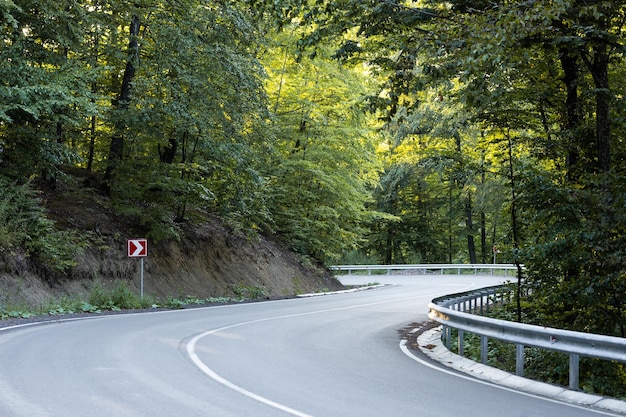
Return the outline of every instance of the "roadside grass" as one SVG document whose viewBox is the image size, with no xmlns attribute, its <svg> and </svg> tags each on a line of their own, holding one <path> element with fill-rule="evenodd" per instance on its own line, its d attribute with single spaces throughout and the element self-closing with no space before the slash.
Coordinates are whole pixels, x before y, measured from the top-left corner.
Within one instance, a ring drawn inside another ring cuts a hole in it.
<svg viewBox="0 0 626 417">
<path fill-rule="evenodd" d="M 97 314 L 107 311 L 137 310 L 154 308 L 175 309 L 182 309 L 187 307 L 219 304 L 238 303 L 260 299 L 264 299 L 269 296 L 265 287 L 233 285 L 229 288 L 234 293 L 234 297 L 215 297 L 201 298 L 190 295 L 159 298 L 146 295 L 142 298 L 126 284 L 122 282 L 113 289 L 107 289 L 99 284 L 94 285 L 86 298 L 74 297 L 61 297 L 34 308 L 23 305 L 6 305 L 0 304 L 0 320 L 17 319 L 27 319 L 39 316 L 51 316 L 80 313 L 90 313 Z"/>
</svg>

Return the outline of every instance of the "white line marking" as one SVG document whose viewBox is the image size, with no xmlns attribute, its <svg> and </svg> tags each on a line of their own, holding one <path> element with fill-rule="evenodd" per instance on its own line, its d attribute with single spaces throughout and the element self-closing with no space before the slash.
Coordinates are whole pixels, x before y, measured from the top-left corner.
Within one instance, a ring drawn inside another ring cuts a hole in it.
<svg viewBox="0 0 626 417">
<path fill-rule="evenodd" d="M 576 408 L 597 413 L 603 415 L 619 417 L 623 415 L 619 414 L 616 414 L 596 409 L 581 406 L 563 401 L 526 392 L 499 385 L 491 382 L 482 380 L 453 371 L 441 367 L 419 358 L 412 353 L 406 345 L 406 340 L 400 340 L 400 348 L 404 354 L 422 365 L 446 374 L 450 375 L 470 381 L 481 384 L 533 398 L 543 400 L 561 405 L 565 405 Z"/>
<path fill-rule="evenodd" d="M 245 389 L 231 382 L 218 374 L 205 364 L 199 357 L 196 352 L 196 345 L 199 340 L 209 335 L 236 327 L 268 321 L 323 313 L 337 311 L 383 304 L 420 298 L 424 298 L 424 296 L 417 296 L 370 303 L 329 309 L 286 315 L 267 318 L 238 323 L 214 329 L 195 336 L 186 344 L 186 348 L 187 354 L 190 359 L 201 371 L 214 380 L 222 385 L 250 398 L 298 417 L 313 417 L 313 416 L 268 399 Z"/>
<path fill-rule="evenodd" d="M 187 354 L 192 362 L 204 373 L 211 378 L 224 386 L 250 398 L 298 417 L 314 417 L 307 414 L 261 396 L 245 389 L 229 381 L 218 374 L 201 361 L 196 352 L 195 346 L 199 340 L 209 335 L 232 328 L 261 322 L 329 312 L 345 310 L 414 299 L 433 297 L 431 294 L 430 296 L 416 296 L 350 306 L 286 315 L 267 318 L 238 323 L 231 325 L 218 328 L 202 333 L 192 338 L 186 345 Z M 125 317 L 127 315 L 104 315 L 106 316 L 87 317 L 63 319 L 46 322 L 27 323 L 1 328 L 0 332 L 8 330 L 47 323 L 56 323 L 70 321 L 75 321 L 88 319 L 105 318 L 109 319 Z M 187 310 L 177 310 L 175 311 L 161 311 L 132 314 L 139 315 L 164 313 L 179 313 Z M 246 306 L 246 304 L 231 305 L 207 307 L 207 309 L 222 308 L 230 308 L 238 306 Z M 465 288 L 461 288 L 459 292 L 476 287 L 475 283 L 471 281 Z M 269 301 L 266 303 L 281 302 L 279 301 Z"/>
<path fill-rule="evenodd" d="M 215 381 L 241 394 L 272 407 L 286 412 L 292 415 L 300 417 L 313 417 L 307 414 L 291 408 L 261 396 L 232 383 L 219 375 L 203 363 L 197 355 L 195 351 L 195 343 L 201 338 L 213 333 L 212 331 L 194 337 L 187 345 L 187 353 L 189 357 L 200 370 Z M 234 326 L 230 326 L 216 330 L 217 331 Z"/>
</svg>

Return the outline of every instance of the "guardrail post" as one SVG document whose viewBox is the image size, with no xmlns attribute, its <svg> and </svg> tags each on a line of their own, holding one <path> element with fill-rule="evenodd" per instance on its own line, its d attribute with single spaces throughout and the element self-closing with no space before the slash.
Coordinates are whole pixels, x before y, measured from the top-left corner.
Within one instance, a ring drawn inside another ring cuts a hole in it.
<svg viewBox="0 0 626 417">
<path fill-rule="evenodd" d="M 482 335 L 480 336 L 480 340 L 481 348 L 480 346 L 481 352 L 481 363 L 486 364 L 487 364 L 488 360 L 488 340 L 487 336 Z"/>
<path fill-rule="evenodd" d="M 456 329 L 458 340 L 458 355 L 464 355 L 464 330 L 459 329 L 459 326 L 480 337 L 480 362 L 488 364 L 489 337 L 513 344 L 515 348 L 516 374 L 523 377 L 525 373 L 525 348 L 530 347 L 567 353 L 569 357 L 569 389 L 580 390 L 580 356 L 588 356 L 600 359 L 626 363 L 624 355 L 626 348 L 626 341 L 621 338 L 555 329 L 543 328 L 516 323 L 509 323 L 505 321 L 474 317 L 466 314 L 469 300 L 469 310 L 474 313 L 489 311 L 492 303 L 495 309 L 499 303 L 505 304 L 513 301 L 515 293 L 505 286 L 496 286 L 488 288 L 443 296 L 433 300 L 430 309 L 429 317 L 443 325 L 443 337 L 447 349 L 451 350 L 452 329 Z M 565 343 L 556 343 L 562 339 Z"/>
<path fill-rule="evenodd" d="M 569 388 L 573 390 L 579 390 L 579 355 L 574 353 L 569 354 Z"/>
<path fill-rule="evenodd" d="M 516 375 L 520 376 L 524 376 L 524 345 L 520 344 L 516 344 Z"/>
</svg>

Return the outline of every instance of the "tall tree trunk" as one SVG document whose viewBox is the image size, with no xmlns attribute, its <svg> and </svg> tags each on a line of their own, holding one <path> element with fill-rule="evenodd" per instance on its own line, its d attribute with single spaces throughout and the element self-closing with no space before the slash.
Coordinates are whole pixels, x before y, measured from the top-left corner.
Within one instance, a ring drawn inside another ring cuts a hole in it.
<svg viewBox="0 0 626 417">
<path fill-rule="evenodd" d="M 483 264 L 488 263 L 487 254 L 487 245 L 486 222 L 486 214 L 483 206 L 480 212 L 480 218 L 481 240 L 481 259 Z M 481 187 L 484 188 L 486 180 L 486 173 L 484 167 L 484 154 L 481 158 Z"/>
<path fill-rule="evenodd" d="M 487 244 L 486 221 L 486 216 L 485 212 L 481 210 L 480 214 L 481 240 L 481 263 L 485 264 L 489 262 L 487 256 L 488 252 L 487 248 Z"/>
<path fill-rule="evenodd" d="M 569 138 L 567 160 L 567 171 L 566 175 L 569 183 L 575 183 L 580 175 L 584 173 L 583 167 L 579 166 L 582 151 L 584 156 L 590 158 L 594 153 L 592 145 L 588 139 L 581 137 L 581 127 L 583 123 L 582 105 L 579 93 L 580 73 L 580 69 L 581 61 L 579 56 L 567 48 L 562 48 L 559 52 L 561 65 L 564 75 L 563 80 L 566 90 L 566 99 L 565 103 L 566 115 L 564 126 L 568 140 Z M 579 270 L 576 266 L 572 265 L 564 272 L 563 277 L 565 281 L 574 281 L 579 275 Z M 571 300 L 565 299 L 564 304 L 570 304 Z M 566 310 L 574 309 L 571 305 Z"/>
<path fill-rule="evenodd" d="M 517 317 L 518 322 L 522 322 L 521 305 L 521 292 L 522 288 L 523 272 L 519 258 L 519 234 L 517 222 L 516 191 L 516 185 L 514 173 L 513 154 L 513 143 L 510 135 L 507 131 L 509 164 L 509 171 L 511 186 L 511 210 L 512 232 L 514 255 L 514 263 L 517 269 L 517 285 L 515 293 Z"/>
<path fill-rule="evenodd" d="M 476 264 L 477 262 L 476 252 L 474 239 L 473 232 L 473 218 L 472 197 L 471 192 L 468 192 L 465 205 L 465 213 L 466 229 L 468 248 L 468 252 L 471 264 Z"/>
<path fill-rule="evenodd" d="M 136 70 L 135 63 L 138 59 L 139 51 L 138 37 L 140 28 L 140 22 L 137 15 L 133 15 L 131 20 L 129 33 L 128 56 L 121 86 L 120 93 L 117 98 L 113 103 L 114 107 L 119 110 L 128 110 L 131 98 L 131 86 Z M 123 123 L 118 123 L 115 127 L 115 132 L 111 140 L 105 178 L 109 186 L 115 170 L 116 166 L 123 156 L 124 140 L 124 131 L 127 126 Z"/>
<path fill-rule="evenodd" d="M 610 101 L 609 78 L 608 73 L 609 59 L 608 46 L 606 42 L 598 42 L 594 47 L 593 61 L 590 67 L 591 73 L 594 81 L 596 93 L 596 131 L 597 149 L 598 167 L 601 171 L 606 172 L 610 171 L 611 148 L 610 138 L 611 134 L 610 119 Z"/>
<path fill-rule="evenodd" d="M 87 163 L 87 171 L 92 171 L 94 157 L 95 151 L 96 133 L 97 119 L 95 115 L 91 116 L 90 128 L 89 139 L 90 137 L 89 145 Z"/>
<path fill-rule="evenodd" d="M 453 233 L 452 229 L 453 223 L 452 216 L 453 208 L 452 189 L 453 185 L 451 181 L 448 190 L 448 263 L 452 264 L 453 258 Z"/>
<path fill-rule="evenodd" d="M 392 233 L 393 233 L 390 228 L 387 229 L 386 242 L 385 259 L 384 263 L 387 265 L 391 265 L 393 261 L 393 242 Z"/>
<path fill-rule="evenodd" d="M 92 115 L 90 119 L 89 144 L 87 163 L 87 171 L 92 171 L 95 150 L 97 119 L 97 115 Z M 98 56 L 100 39 L 100 35 L 96 32 L 93 37 L 93 45 L 91 66 L 94 71 L 98 66 Z M 92 95 L 91 102 L 94 106 L 96 101 L 95 99 L 98 85 L 95 79 L 91 84 L 91 93 Z"/>
<path fill-rule="evenodd" d="M 566 91 L 565 112 L 566 118 L 564 124 L 565 131 L 568 139 L 566 161 L 567 165 L 567 176 L 570 181 L 574 180 L 576 176 L 576 166 L 579 162 L 580 154 L 579 146 L 580 142 L 578 128 L 579 130 L 582 121 L 581 106 L 578 90 L 579 76 L 579 64 L 578 57 L 565 48 L 562 48 L 559 53 L 561 65 L 564 74 L 563 79 Z"/>
</svg>

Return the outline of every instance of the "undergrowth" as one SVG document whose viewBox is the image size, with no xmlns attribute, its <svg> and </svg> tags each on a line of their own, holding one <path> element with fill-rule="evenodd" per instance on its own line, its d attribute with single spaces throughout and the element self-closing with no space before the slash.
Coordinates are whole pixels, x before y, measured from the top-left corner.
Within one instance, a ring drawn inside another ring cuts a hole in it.
<svg viewBox="0 0 626 417">
<path fill-rule="evenodd" d="M 580 357 L 580 388 L 583 392 L 626 400 L 626 364 L 622 363 L 585 357 Z M 569 356 L 565 353 L 530 347 L 524 347 L 524 377 L 539 381 L 562 386 L 568 386 L 569 376 Z M 488 352 L 487 365 L 512 373 L 516 373 L 515 352 L 515 344 L 508 343 L 491 338 L 488 341 Z M 480 336 L 465 332 L 464 337 L 464 356 L 476 362 L 481 362 Z M 516 321 L 510 305 L 500 305 L 499 308 L 492 308 L 486 315 L 493 318 L 510 321 Z M 450 351 L 458 352 L 458 333 L 455 328 L 451 330 Z"/>
<path fill-rule="evenodd" d="M 193 306 L 234 303 L 243 302 L 267 297 L 267 291 L 264 287 L 240 286 L 236 285 L 230 287 L 235 297 L 215 297 L 201 298 L 189 295 L 174 297 L 157 298 L 150 296 L 141 297 L 129 287 L 126 282 L 122 282 L 113 289 L 107 289 L 98 284 L 93 287 L 86 299 L 75 297 L 62 297 L 33 309 L 25 306 L 8 306 L 0 304 L 0 320 L 19 318 L 27 319 L 38 316 L 72 314 L 77 313 L 92 313 L 96 314 L 108 311 L 134 310 L 152 308 L 180 309 Z"/>
<path fill-rule="evenodd" d="M 0 196 L 0 257 L 14 258 L 16 252 L 24 250 L 26 256 L 34 258 L 54 272 L 62 272 L 75 265 L 75 255 L 83 250 L 88 244 L 89 236 L 72 231 L 57 230 L 53 221 L 47 217 L 40 196 L 31 188 L 30 184 L 18 184 L 0 176 L 0 188 L 2 192 Z"/>
</svg>

